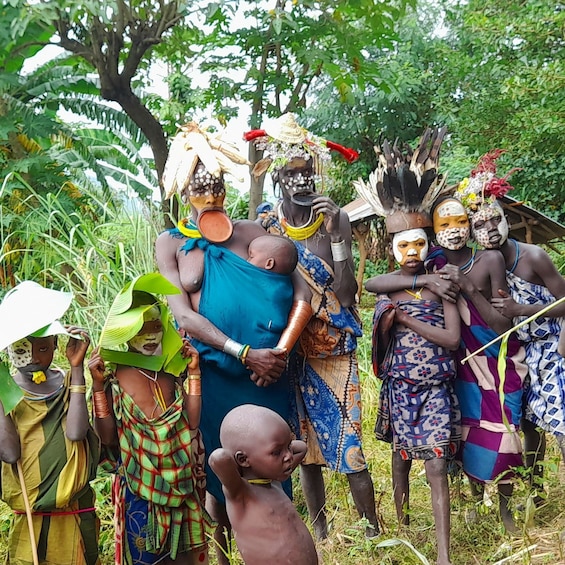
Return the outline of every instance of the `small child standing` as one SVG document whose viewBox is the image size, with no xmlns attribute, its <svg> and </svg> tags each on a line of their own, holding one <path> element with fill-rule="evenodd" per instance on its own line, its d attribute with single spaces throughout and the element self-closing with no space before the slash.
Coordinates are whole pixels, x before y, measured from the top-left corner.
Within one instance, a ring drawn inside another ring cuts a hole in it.
<svg viewBox="0 0 565 565">
<path fill-rule="evenodd" d="M 213 533 L 212 522 L 204 508 L 203 450 L 199 430 L 201 404 L 198 353 L 187 342 L 181 339 L 170 321 L 167 309 L 153 294 L 174 294 L 180 291 L 160 275 L 155 273 L 138 277 L 124 288 L 115 299 L 100 338 L 101 351 L 95 350 L 89 362 L 93 383 L 95 427 L 105 448 L 103 468 L 114 473 L 112 496 L 115 507 L 116 551 L 116 565 L 157 564 L 207 565 L 208 561 L 208 536 Z M 183 388 L 179 376 L 188 365 L 188 373 Z M 113 364 L 111 375 L 105 375 L 105 360 Z M 116 347 L 127 342 L 128 352 L 116 351 Z"/>
<path fill-rule="evenodd" d="M 83 363 L 90 341 L 85 331 L 73 326 L 64 327 L 57 319 L 67 310 L 72 300 L 72 294 L 47 289 L 31 281 L 24 281 L 9 292 L 0 306 L 0 317 L 3 327 L 0 337 L 0 350 L 8 345 L 8 356 L 15 369 L 13 378 L 23 395 L 15 407 L 9 405 L 4 397 L 0 405 L 0 458 L 2 462 L 2 497 L 15 513 L 8 549 L 9 563 L 33 563 L 35 559 L 31 536 L 26 519 L 26 509 L 21 480 L 24 482 L 31 508 L 37 558 L 39 562 L 54 565 L 98 565 L 98 523 L 94 506 L 95 495 L 88 481 L 95 478 L 99 454 L 99 442 L 89 424 Z M 70 337 L 65 352 L 71 369 L 67 372 L 52 366 L 59 333 Z M 16 468 L 21 469 L 20 479 Z"/>
<path fill-rule="evenodd" d="M 395 505 L 399 522 L 409 524 L 409 473 L 414 459 L 423 459 L 427 478 L 430 484 L 438 550 L 437 565 L 449 565 L 450 505 L 446 462 L 455 456 L 460 436 L 460 417 L 457 400 L 454 393 L 455 365 L 451 351 L 458 347 L 460 338 L 460 320 L 456 305 L 441 299 L 425 288 L 416 289 L 417 279 L 425 275 L 424 262 L 428 247 L 428 236 L 423 228 L 403 230 L 393 235 L 392 249 L 401 269 L 392 274 L 377 276 L 367 281 L 366 290 L 380 294 L 376 303 L 373 333 L 373 361 L 376 375 L 382 380 L 377 423 L 375 430 L 377 438 L 392 444 L 392 472 Z"/>
<path fill-rule="evenodd" d="M 318 559 L 313 539 L 289 498 L 283 491 L 280 483 L 289 478 L 306 454 L 306 444 L 300 440 L 293 440 L 289 426 L 278 414 L 264 407 L 253 405 L 242 405 L 233 409 L 225 417 L 219 430 L 222 447 L 213 451 L 209 458 L 209 464 L 222 483 L 226 501 L 226 507 L 238 548 L 246 565 L 317 565 Z"/>
<path fill-rule="evenodd" d="M 260 268 L 271 270 L 276 273 L 290 275 L 294 270 L 298 261 L 298 256 L 296 248 L 292 241 L 281 236 L 273 235 L 266 235 L 257 237 L 251 241 L 248 247 L 248 262 Z"/>
</svg>

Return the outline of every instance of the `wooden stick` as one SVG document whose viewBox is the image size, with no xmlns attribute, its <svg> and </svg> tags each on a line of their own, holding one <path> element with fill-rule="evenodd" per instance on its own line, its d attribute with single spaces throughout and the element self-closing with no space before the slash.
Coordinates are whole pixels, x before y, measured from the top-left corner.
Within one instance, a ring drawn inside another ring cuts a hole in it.
<svg viewBox="0 0 565 565">
<path fill-rule="evenodd" d="M 30 505 L 21 463 L 21 460 L 17 460 L 17 469 L 23 496 L 30 537 L 30 540 L 34 565 L 39 565 L 39 561 L 38 556 L 34 530 L 32 517 L 32 513 Z"/>
<path fill-rule="evenodd" d="M 535 314 L 526 319 L 495 338 L 485 345 L 478 349 L 473 352 L 466 357 L 461 360 L 461 364 L 465 364 L 468 360 L 489 347 L 494 344 L 508 336 L 513 332 L 523 326 L 529 323 L 542 315 L 548 311 L 559 305 L 565 301 L 565 296 L 550 304 Z"/>
</svg>

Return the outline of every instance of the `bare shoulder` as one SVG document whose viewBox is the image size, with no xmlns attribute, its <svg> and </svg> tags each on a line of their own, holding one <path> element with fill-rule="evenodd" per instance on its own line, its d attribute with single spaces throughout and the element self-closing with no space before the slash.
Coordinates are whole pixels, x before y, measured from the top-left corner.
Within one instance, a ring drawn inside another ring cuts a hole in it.
<svg viewBox="0 0 565 565">
<path fill-rule="evenodd" d="M 261 236 L 265 235 L 266 233 L 265 229 L 259 224 L 253 221 L 249 220 L 239 220 L 234 222 L 234 236 L 249 243 L 254 239 Z"/>
<path fill-rule="evenodd" d="M 505 262 L 504 257 L 499 250 L 491 249 L 486 250 L 480 250 L 476 252 L 477 260 L 479 260 L 483 263 L 488 265 L 499 266 L 505 269 Z"/>
<path fill-rule="evenodd" d="M 528 258 L 528 260 L 537 261 L 541 261 L 545 263 L 552 262 L 551 258 L 547 252 L 541 247 L 537 245 L 533 244 L 523 243 L 519 243 L 520 254 L 521 258 Z"/>
</svg>

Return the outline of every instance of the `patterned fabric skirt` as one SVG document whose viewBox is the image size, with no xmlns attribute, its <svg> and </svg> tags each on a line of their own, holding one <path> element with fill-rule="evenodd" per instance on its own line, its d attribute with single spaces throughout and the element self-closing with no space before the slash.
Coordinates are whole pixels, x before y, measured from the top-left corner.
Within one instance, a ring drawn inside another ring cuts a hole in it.
<svg viewBox="0 0 565 565">
<path fill-rule="evenodd" d="M 559 436 L 565 435 L 565 360 L 557 351 L 559 337 L 564 319 L 540 317 L 517 330 L 518 337 L 524 344 L 529 372 L 525 395 L 525 418 L 546 431 Z M 510 292 L 513 299 L 520 304 L 548 305 L 554 302 L 555 298 L 546 287 L 525 281 L 512 273 L 506 273 Z M 515 318 L 514 323 L 520 323 L 524 318 Z"/>
<path fill-rule="evenodd" d="M 378 414 L 375 430 L 376 438 L 391 443 L 394 452 L 399 452 L 404 460 L 441 458 L 450 459 L 456 454 L 461 434 L 459 404 L 453 388 L 455 366 L 452 354 L 444 348 L 428 341 L 411 329 L 399 325 L 392 337 L 392 342 L 378 370 L 380 376 L 384 378 L 381 388 Z M 401 301 L 402 308 L 412 316 L 434 326 L 443 326 L 443 309 L 437 301 Z M 388 308 L 387 303 L 380 300 L 375 311 L 375 325 L 379 323 L 380 317 Z"/>
<path fill-rule="evenodd" d="M 297 401 L 297 409 L 299 421 L 296 435 L 307 443 L 308 449 L 304 464 L 326 465 L 333 470 L 343 473 L 355 473 L 363 470 L 367 467 L 361 446 L 361 399 L 358 369 L 356 356 L 354 352 L 345 355 L 325 357 L 321 359 L 313 358 L 306 360 L 298 355 L 293 355 L 289 362 L 289 370 L 294 378 L 298 378 Z"/>
</svg>

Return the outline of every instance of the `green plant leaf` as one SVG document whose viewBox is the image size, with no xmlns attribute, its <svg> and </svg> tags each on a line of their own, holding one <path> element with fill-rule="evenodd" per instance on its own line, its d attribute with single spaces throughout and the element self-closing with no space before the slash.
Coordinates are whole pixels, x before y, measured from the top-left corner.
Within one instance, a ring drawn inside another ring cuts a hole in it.
<svg viewBox="0 0 565 565">
<path fill-rule="evenodd" d="M 5 414 L 9 414 L 16 406 L 23 397 L 22 389 L 17 385 L 10 374 L 8 367 L 4 363 L 0 362 L 0 398 Z"/>
</svg>

